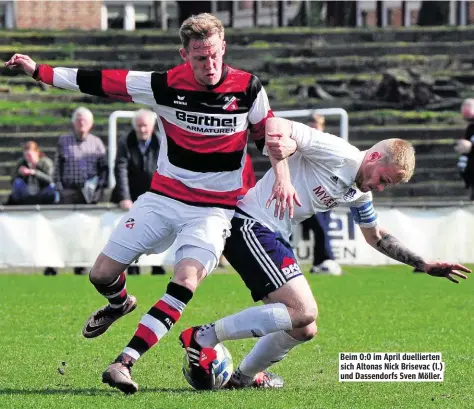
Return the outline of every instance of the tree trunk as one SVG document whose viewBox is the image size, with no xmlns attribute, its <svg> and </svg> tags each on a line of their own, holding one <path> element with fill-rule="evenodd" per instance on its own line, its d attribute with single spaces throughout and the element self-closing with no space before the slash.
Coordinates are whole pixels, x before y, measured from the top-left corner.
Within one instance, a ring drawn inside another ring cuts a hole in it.
<svg viewBox="0 0 474 409">
<path fill-rule="evenodd" d="M 211 1 L 177 1 L 178 7 L 178 11 L 179 25 L 181 25 L 186 19 L 192 15 L 196 15 L 197 14 L 206 12 L 211 13 Z"/>
<path fill-rule="evenodd" d="M 449 21 L 449 1 L 422 1 L 422 2 L 418 17 L 418 25 L 423 26 L 430 26 L 447 25 Z"/>
<path fill-rule="evenodd" d="M 356 8 L 355 1 L 327 1 L 326 4 L 327 10 L 326 15 L 327 25 L 334 27 L 355 26 L 356 20 Z"/>
</svg>

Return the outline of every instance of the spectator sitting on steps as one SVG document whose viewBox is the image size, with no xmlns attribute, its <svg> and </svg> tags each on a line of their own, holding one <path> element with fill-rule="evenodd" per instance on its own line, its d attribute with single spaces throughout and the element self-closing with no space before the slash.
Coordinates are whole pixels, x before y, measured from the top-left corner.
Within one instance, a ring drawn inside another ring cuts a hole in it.
<svg viewBox="0 0 474 409">
<path fill-rule="evenodd" d="M 52 182 L 53 166 L 53 161 L 40 151 L 38 144 L 32 140 L 25 143 L 23 150 L 23 157 L 17 162 L 15 170 L 12 176 L 12 191 L 7 203 L 9 205 L 23 205 L 52 204 L 55 200 L 55 193 L 54 186 Z"/>
</svg>

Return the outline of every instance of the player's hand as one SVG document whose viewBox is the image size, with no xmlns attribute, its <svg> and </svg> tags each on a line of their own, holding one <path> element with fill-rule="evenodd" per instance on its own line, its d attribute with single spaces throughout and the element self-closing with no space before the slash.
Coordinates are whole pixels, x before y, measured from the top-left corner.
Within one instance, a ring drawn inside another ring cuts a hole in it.
<svg viewBox="0 0 474 409">
<path fill-rule="evenodd" d="M 291 155 L 296 151 L 297 147 L 296 141 L 289 137 L 284 137 L 279 133 L 272 133 L 268 132 L 266 140 L 266 145 L 269 152 L 275 159 L 280 160 L 284 159 Z"/>
<path fill-rule="evenodd" d="M 294 217 L 294 203 L 301 207 L 301 203 L 294 187 L 290 181 L 284 180 L 276 180 L 273 186 L 271 195 L 267 201 L 266 206 L 267 210 L 269 208 L 273 200 L 275 200 L 275 204 L 274 217 L 278 217 L 281 221 L 284 217 L 286 209 L 288 208 L 289 215 L 290 219 Z"/>
<path fill-rule="evenodd" d="M 472 142 L 468 140 L 464 139 L 459 139 L 456 143 L 454 150 L 459 154 L 467 154 L 471 152 L 472 146 Z"/>
<path fill-rule="evenodd" d="M 458 280 L 452 277 L 453 276 L 459 277 L 463 279 L 467 279 L 466 275 L 461 272 L 471 273 L 471 270 L 464 266 L 460 264 L 444 262 L 428 262 L 424 264 L 426 273 L 432 276 L 437 277 L 443 277 L 455 283 L 459 282 Z"/>
<path fill-rule="evenodd" d="M 14 54 L 4 65 L 10 69 L 19 69 L 28 75 L 32 76 L 36 68 L 36 64 L 29 56 L 21 54 Z"/>
<path fill-rule="evenodd" d="M 124 210 L 128 210 L 133 206 L 133 202 L 130 200 L 123 200 L 119 202 L 120 208 Z"/>
</svg>

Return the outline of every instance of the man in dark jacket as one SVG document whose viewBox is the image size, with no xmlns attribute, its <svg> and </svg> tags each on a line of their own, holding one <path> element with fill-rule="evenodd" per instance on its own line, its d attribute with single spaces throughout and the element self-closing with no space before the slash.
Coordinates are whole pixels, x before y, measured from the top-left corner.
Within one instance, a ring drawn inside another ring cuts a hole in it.
<svg viewBox="0 0 474 409">
<path fill-rule="evenodd" d="M 454 148 L 455 151 L 460 154 L 457 165 L 460 172 L 461 176 L 465 183 L 465 186 L 471 190 L 470 199 L 474 202 L 474 151 L 472 148 L 474 140 L 474 99 L 470 98 L 464 101 L 461 107 L 461 113 L 463 117 L 468 123 L 463 137 L 458 140 Z"/>
<path fill-rule="evenodd" d="M 152 111 L 142 109 L 137 111 L 135 115 L 132 119 L 133 130 L 124 138 L 119 141 L 118 146 L 114 172 L 116 180 L 116 185 L 112 194 L 111 201 L 119 204 L 122 209 L 127 210 L 131 208 L 134 201 L 142 194 L 148 190 L 154 173 L 156 168 L 159 151 L 159 144 L 155 129 L 156 116 Z M 162 266 L 152 266 L 152 274 L 166 274 Z M 139 274 L 139 266 L 131 266 L 127 269 L 129 274 Z"/>
</svg>

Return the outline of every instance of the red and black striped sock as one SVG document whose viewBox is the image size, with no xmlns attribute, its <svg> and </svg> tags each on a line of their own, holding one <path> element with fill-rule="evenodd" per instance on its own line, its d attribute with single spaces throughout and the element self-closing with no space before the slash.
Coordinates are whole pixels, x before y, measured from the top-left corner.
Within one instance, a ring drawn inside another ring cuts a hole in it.
<svg viewBox="0 0 474 409">
<path fill-rule="evenodd" d="M 166 335 L 166 334 L 180 318 L 186 306 L 193 296 L 193 292 L 187 288 L 176 283 L 170 282 L 167 287 L 165 295 L 143 316 L 133 337 L 123 352 L 136 360 Z"/>
<path fill-rule="evenodd" d="M 96 284 L 91 279 L 91 282 L 99 293 L 108 299 L 111 307 L 116 308 L 121 308 L 126 303 L 128 295 L 126 288 L 126 276 L 124 272 L 112 282 L 108 284 Z"/>
</svg>

